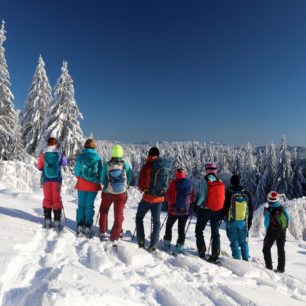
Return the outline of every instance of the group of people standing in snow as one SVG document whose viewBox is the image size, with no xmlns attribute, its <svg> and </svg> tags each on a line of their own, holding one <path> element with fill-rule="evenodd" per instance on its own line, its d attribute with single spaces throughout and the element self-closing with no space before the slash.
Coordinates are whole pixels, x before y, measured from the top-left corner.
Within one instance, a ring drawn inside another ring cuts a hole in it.
<svg viewBox="0 0 306 306">
<path fill-rule="evenodd" d="M 163 241 L 163 247 L 166 252 L 171 252 L 172 227 L 178 220 L 178 236 L 175 248 L 175 254 L 183 253 L 186 233 L 186 225 L 189 218 L 190 222 L 195 210 L 197 211 L 197 220 L 195 229 L 196 243 L 198 256 L 211 262 L 216 262 L 219 258 L 221 250 L 219 228 L 223 219 L 226 223 L 226 230 L 230 243 L 233 258 L 248 261 L 250 257 L 249 253 L 248 238 L 252 222 L 254 208 L 251 195 L 240 183 L 240 176 L 235 174 L 230 179 L 231 186 L 226 189 L 225 185 L 217 174 L 217 164 L 208 162 L 205 166 L 206 176 L 201 180 L 199 197 L 196 202 L 194 189 L 185 169 L 181 166 L 176 169 L 175 176 L 169 183 L 171 163 L 168 159 L 161 157 L 158 147 L 153 147 L 149 150 L 147 159 L 141 169 L 138 184 L 139 189 L 143 194 L 136 213 L 136 231 L 139 248 L 146 248 L 145 243 L 144 218 L 149 211 L 151 212 L 151 228 L 150 243 L 146 250 L 155 253 L 159 240 L 161 225 L 160 218 L 163 202 L 167 203 L 168 210 Z M 119 145 L 114 145 L 111 152 L 111 159 L 104 163 L 96 151 L 96 142 L 92 139 L 87 139 L 82 152 L 78 157 L 75 164 L 75 175 L 78 179 L 75 187 L 78 191 L 78 206 L 76 214 L 76 234 L 91 238 L 94 234 L 94 202 L 99 190 L 102 190 L 102 198 L 99 213 L 99 236 L 101 241 L 107 240 L 108 218 L 108 212 L 112 203 L 114 207 L 114 221 L 110 234 L 110 240 L 115 247 L 121 235 L 124 218 L 124 209 L 127 199 L 127 191 L 132 179 L 132 170 L 130 165 L 125 161 L 123 148 Z M 53 225 L 56 231 L 60 230 L 60 220 L 63 206 L 60 193 L 62 181 L 61 168 L 68 164 L 67 157 L 59 150 L 57 140 L 49 137 L 47 146 L 40 156 L 38 162 L 38 169 L 42 171 L 41 179 L 44 193 L 43 205 L 45 220 L 44 227 L 49 228 Z M 278 261 L 277 272 L 285 272 L 285 240 L 289 219 L 289 213 L 280 203 L 280 195 L 272 190 L 267 196 L 268 206 L 264 211 L 264 224 L 267 230 L 264 242 L 263 251 L 266 267 L 272 270 L 271 248 L 276 240 L 278 251 Z M 210 221 L 211 237 L 208 250 L 206 246 L 203 233 L 208 221 Z M 54 214 L 54 223 L 51 216 L 52 209 Z M 211 255 L 207 256 L 211 248 Z"/>
</svg>

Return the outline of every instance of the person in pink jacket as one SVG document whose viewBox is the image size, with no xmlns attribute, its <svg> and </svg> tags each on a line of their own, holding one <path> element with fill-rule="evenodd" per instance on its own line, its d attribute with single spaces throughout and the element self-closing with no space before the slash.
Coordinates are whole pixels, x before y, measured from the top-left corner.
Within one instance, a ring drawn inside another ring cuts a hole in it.
<svg viewBox="0 0 306 306">
<path fill-rule="evenodd" d="M 51 214 L 53 209 L 54 217 L 54 226 L 56 230 L 60 230 L 61 211 L 63 207 L 61 196 L 62 176 L 61 171 L 61 167 L 67 166 L 68 160 L 58 147 L 58 141 L 52 137 L 48 139 L 47 146 L 40 155 L 38 161 L 38 169 L 42 171 L 41 180 L 42 185 L 44 194 L 43 205 L 45 220 L 44 227 L 49 229 L 52 225 Z"/>
</svg>

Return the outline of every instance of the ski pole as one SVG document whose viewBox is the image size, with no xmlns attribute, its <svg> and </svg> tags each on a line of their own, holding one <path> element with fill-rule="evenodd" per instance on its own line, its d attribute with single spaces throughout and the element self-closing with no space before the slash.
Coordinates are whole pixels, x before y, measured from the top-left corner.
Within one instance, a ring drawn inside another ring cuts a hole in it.
<svg viewBox="0 0 306 306">
<path fill-rule="evenodd" d="M 187 226 L 185 233 L 185 237 L 187 233 L 188 232 L 189 226 L 190 226 L 193 215 L 192 213 L 191 213 L 188 225 Z"/>
<path fill-rule="evenodd" d="M 160 232 L 161 231 L 165 223 L 168 218 L 168 214 L 167 213 L 166 217 L 165 217 L 163 222 L 160 228 Z"/>
<path fill-rule="evenodd" d="M 153 231 L 153 217 L 151 213 L 151 230 L 150 239 L 151 239 Z"/>
<path fill-rule="evenodd" d="M 212 242 L 212 238 L 211 236 L 209 245 L 208 250 L 208 255 L 209 255 Z"/>
<path fill-rule="evenodd" d="M 63 208 L 63 215 L 65 223 L 67 223 L 67 219 L 66 219 L 64 207 Z"/>
<path fill-rule="evenodd" d="M 99 211 L 96 219 L 95 226 L 97 226 L 98 221 L 100 214 L 100 209 Z"/>
<path fill-rule="evenodd" d="M 131 240 L 132 241 L 133 241 L 136 233 L 136 227 L 135 227 Z"/>
</svg>

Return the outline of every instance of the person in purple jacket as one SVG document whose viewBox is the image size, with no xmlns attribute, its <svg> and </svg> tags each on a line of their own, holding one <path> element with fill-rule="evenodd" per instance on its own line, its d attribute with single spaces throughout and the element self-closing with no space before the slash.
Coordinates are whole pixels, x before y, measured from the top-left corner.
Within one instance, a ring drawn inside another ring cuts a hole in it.
<svg viewBox="0 0 306 306">
<path fill-rule="evenodd" d="M 43 205 L 45 220 L 44 227 L 49 229 L 52 225 L 51 216 L 52 209 L 54 214 L 54 228 L 59 231 L 60 227 L 61 211 L 63 207 L 61 196 L 62 176 L 61 171 L 61 167 L 67 166 L 68 160 L 58 147 L 58 143 L 56 139 L 52 137 L 50 137 L 47 142 L 47 146 L 40 155 L 38 161 L 38 169 L 42 171 L 41 180 L 42 185 L 44 194 Z"/>
</svg>

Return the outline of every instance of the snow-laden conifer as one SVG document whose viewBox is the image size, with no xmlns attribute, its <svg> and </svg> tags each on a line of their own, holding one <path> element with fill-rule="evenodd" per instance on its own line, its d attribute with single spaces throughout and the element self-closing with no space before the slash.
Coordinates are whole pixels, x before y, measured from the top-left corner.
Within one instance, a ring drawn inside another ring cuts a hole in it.
<svg viewBox="0 0 306 306">
<path fill-rule="evenodd" d="M 241 182 L 244 187 L 250 192 L 252 196 L 254 196 L 256 189 L 257 184 L 256 183 L 256 172 L 255 167 L 252 150 L 252 146 L 248 143 L 243 166 L 241 172 Z"/>
<path fill-rule="evenodd" d="M 0 159 L 12 159 L 19 155 L 22 150 L 20 140 L 20 127 L 17 113 L 15 107 L 13 103 L 14 97 L 12 93 L 10 88 L 11 84 L 6 60 L 5 55 L 5 50 L 3 44 L 6 39 L 4 21 L 2 21 L 0 32 Z"/>
<path fill-rule="evenodd" d="M 293 187 L 292 182 L 293 176 L 291 162 L 291 157 L 290 153 L 287 148 L 286 140 L 285 136 L 282 136 L 280 147 L 279 147 L 277 155 L 277 160 L 276 171 L 274 175 L 274 180 L 273 189 L 278 192 L 281 193 L 285 194 L 288 198 L 291 198 L 293 193 Z"/>
<path fill-rule="evenodd" d="M 292 160 L 293 180 L 293 191 L 292 196 L 295 198 L 301 198 L 303 195 L 303 185 L 306 183 L 305 178 L 303 175 L 303 168 L 301 162 L 300 160 L 299 162 L 298 154 L 296 148 L 295 148 L 293 153 L 292 156 Z"/>
<path fill-rule="evenodd" d="M 45 68 L 45 64 L 41 56 L 39 56 L 37 66 L 35 71 L 30 89 L 25 103 L 25 107 L 20 116 L 22 130 L 21 135 L 22 140 L 27 153 L 32 154 L 36 151 L 41 137 L 43 133 L 43 125 L 52 97 L 51 89 Z"/>
<path fill-rule="evenodd" d="M 59 142 L 61 148 L 72 163 L 82 147 L 84 141 L 83 134 L 80 126 L 79 119 L 82 119 L 82 115 L 80 112 L 75 100 L 75 95 L 73 81 L 68 71 L 67 62 L 64 61 L 61 69 L 61 73 L 54 90 L 54 96 L 47 114 L 47 117 L 44 123 L 44 133 L 40 143 L 39 150 L 41 151 L 45 147 L 47 139 L 50 137 L 55 137 Z"/>
</svg>

